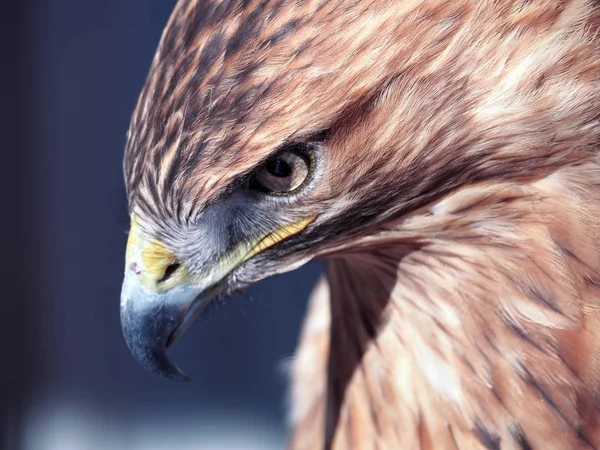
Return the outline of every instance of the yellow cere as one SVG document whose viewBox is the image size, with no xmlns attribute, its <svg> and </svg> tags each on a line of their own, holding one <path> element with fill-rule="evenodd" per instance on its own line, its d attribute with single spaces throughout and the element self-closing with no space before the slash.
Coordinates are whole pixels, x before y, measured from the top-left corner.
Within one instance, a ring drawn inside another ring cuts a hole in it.
<svg viewBox="0 0 600 450">
<path fill-rule="evenodd" d="M 297 222 L 287 225 L 268 235 L 262 239 L 245 255 L 244 260 L 247 260 L 257 254 L 289 237 L 298 233 L 303 230 L 317 218 L 317 213 Z"/>
<path fill-rule="evenodd" d="M 142 284 L 153 290 L 157 290 L 157 283 L 163 278 L 168 267 L 177 260 L 174 253 L 165 248 L 162 244 L 155 240 L 148 239 L 144 236 L 138 221 L 137 217 L 134 217 L 128 239 L 126 253 L 126 261 L 127 269 L 129 269 L 129 265 L 135 262 Z M 172 281 L 171 278 L 161 290 L 170 288 L 174 284 L 181 280 L 181 277 L 176 277 Z"/>
<path fill-rule="evenodd" d="M 163 292 L 185 281 L 190 282 L 189 273 L 182 267 L 172 276 L 161 282 L 169 266 L 177 261 L 175 254 L 167 249 L 158 241 L 147 237 L 142 230 L 137 217 L 133 217 L 126 252 L 126 270 L 134 270 L 140 283 L 148 289 L 155 292 Z M 195 281 L 212 284 L 220 280 L 238 265 L 266 249 L 303 230 L 317 218 L 316 214 L 297 222 L 284 226 L 272 233 L 261 239 L 248 251 L 244 251 L 244 245 L 240 245 L 233 254 L 223 255 L 221 259 L 207 271 L 193 276 Z"/>
</svg>

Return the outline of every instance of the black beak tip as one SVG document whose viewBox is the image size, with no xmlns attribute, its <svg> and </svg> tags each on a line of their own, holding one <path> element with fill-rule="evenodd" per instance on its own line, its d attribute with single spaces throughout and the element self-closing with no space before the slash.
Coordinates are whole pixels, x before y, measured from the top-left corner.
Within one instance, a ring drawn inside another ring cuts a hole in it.
<svg viewBox="0 0 600 450">
<path fill-rule="evenodd" d="M 185 382 L 190 382 L 191 378 L 169 359 L 166 353 L 169 340 L 176 322 L 173 317 L 166 317 L 165 311 L 155 311 L 149 314 L 143 314 L 135 313 L 129 305 L 121 310 L 121 322 L 123 334 L 128 347 L 137 361 L 146 369 L 174 381 Z"/>
<path fill-rule="evenodd" d="M 173 381 L 184 382 L 190 382 L 191 378 L 167 357 L 166 352 L 166 348 L 162 348 L 151 352 L 147 358 L 147 356 L 139 358 L 134 354 L 140 363 L 147 369 L 161 376 Z"/>
</svg>

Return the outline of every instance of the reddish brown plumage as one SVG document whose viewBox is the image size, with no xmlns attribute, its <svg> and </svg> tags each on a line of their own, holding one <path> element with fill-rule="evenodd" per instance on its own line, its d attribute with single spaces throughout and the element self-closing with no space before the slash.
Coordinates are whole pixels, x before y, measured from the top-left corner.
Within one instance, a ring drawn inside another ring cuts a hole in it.
<svg viewBox="0 0 600 450">
<path fill-rule="evenodd" d="M 325 150 L 321 179 L 300 202 L 301 211 L 320 215 L 303 235 L 302 250 L 283 256 L 284 266 L 309 255 L 328 257 L 326 276 L 315 293 L 292 370 L 291 449 L 525 449 L 562 450 L 600 448 L 600 204 L 600 42 L 597 37 L 600 16 L 595 2 L 584 0 L 457 0 L 248 2 L 246 6 L 181 0 L 169 24 L 132 123 L 125 166 L 130 202 L 152 224 L 160 227 L 165 216 L 181 224 L 215 200 L 228 185 L 286 142 L 317 141 Z"/>
<path fill-rule="evenodd" d="M 588 195 L 599 188 L 598 169 L 595 162 L 566 168 L 538 182 L 515 185 L 501 183 L 466 188 L 445 198 L 444 204 L 418 213 L 398 224 L 385 225 L 387 235 L 365 245 L 365 250 L 328 262 L 333 320 L 323 303 L 327 300 L 324 286 L 314 300 L 293 372 L 296 384 L 292 393 L 297 405 L 293 448 L 322 448 L 322 435 L 306 431 L 325 422 L 323 386 L 330 375 L 331 407 L 338 423 L 332 430 L 334 448 L 545 448 L 560 449 L 597 448 L 600 444 L 597 391 L 600 378 L 597 341 L 599 244 L 600 227 L 595 219 L 600 212 L 600 201 Z M 325 355 L 331 341 L 330 368 L 313 364 Z M 369 337 L 368 329 L 380 323 L 376 338 Z M 321 369 L 320 386 L 315 381 L 314 367 Z M 312 320 L 321 324 L 320 329 L 310 331 Z M 589 204 L 578 204 L 584 191 Z M 490 439 L 500 444 L 484 446 Z M 331 319 L 331 328 L 322 324 Z"/>
</svg>

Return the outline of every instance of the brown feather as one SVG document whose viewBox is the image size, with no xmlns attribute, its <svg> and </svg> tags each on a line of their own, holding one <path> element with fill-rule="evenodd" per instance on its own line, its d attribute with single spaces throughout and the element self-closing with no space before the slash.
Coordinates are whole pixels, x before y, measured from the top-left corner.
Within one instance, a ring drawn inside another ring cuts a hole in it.
<svg viewBox="0 0 600 450">
<path fill-rule="evenodd" d="M 577 449 L 600 448 L 600 418 L 597 323 L 599 319 L 600 243 L 600 166 L 595 158 L 588 163 L 566 167 L 539 181 L 518 184 L 492 183 L 460 189 L 436 204 L 397 223 L 387 223 L 379 233 L 356 244 L 352 254 L 328 261 L 330 320 L 322 297 L 309 313 L 294 370 L 296 412 L 293 418 L 295 429 L 291 449 L 322 448 L 329 438 L 336 448 L 490 448 Z M 311 425 L 322 402 L 329 402 L 335 424 L 319 444 L 305 445 L 298 436 L 314 436 Z M 303 355 L 314 353 L 311 360 L 329 359 L 330 371 L 320 370 L 320 385 L 312 378 L 305 386 Z M 321 329 L 309 333 L 313 322 L 325 323 L 326 317 L 332 322 L 329 336 Z M 334 398 L 325 398 L 322 384 L 328 384 Z"/>
<path fill-rule="evenodd" d="M 327 275 L 315 292 L 292 370 L 291 449 L 600 449 L 600 153 L 600 15 L 597 3 L 590 0 L 393 0 L 268 1 L 227 2 L 180 0 L 164 34 L 129 130 L 125 169 L 130 205 L 149 227 L 183 230 L 233 184 L 286 142 L 317 142 L 324 154 L 321 179 L 295 206 L 319 219 L 289 241 L 304 245 L 280 265 L 319 256 L 328 258 Z"/>
</svg>

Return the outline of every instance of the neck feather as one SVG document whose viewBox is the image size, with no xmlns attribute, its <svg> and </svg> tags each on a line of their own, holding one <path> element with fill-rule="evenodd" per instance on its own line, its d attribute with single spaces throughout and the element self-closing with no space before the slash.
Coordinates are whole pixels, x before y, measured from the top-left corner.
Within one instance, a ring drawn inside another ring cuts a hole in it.
<svg viewBox="0 0 600 450">
<path fill-rule="evenodd" d="M 599 364 L 585 354 L 597 350 L 596 324 L 600 319 L 595 301 L 600 292 L 600 227 L 594 222 L 600 212 L 597 166 L 590 164 L 566 169 L 531 184 L 488 184 L 461 189 L 429 209 L 420 211 L 398 223 L 387 224 L 371 236 L 358 241 L 351 252 L 327 261 L 327 283 L 318 288 L 293 371 L 297 383 L 294 388 L 296 434 L 292 442 L 300 442 L 297 434 L 309 413 L 313 422 L 323 420 L 322 431 L 326 444 L 334 448 L 373 448 L 373 442 L 384 442 L 392 448 L 539 448 L 572 449 L 600 446 L 600 432 L 597 426 L 598 406 L 593 395 L 600 383 Z M 314 378 L 312 403 L 300 380 L 307 376 L 306 358 L 321 362 L 310 366 Z M 318 371 L 324 375 L 321 389 L 314 389 Z M 314 405 L 320 405 L 322 415 L 315 414 Z"/>
</svg>

